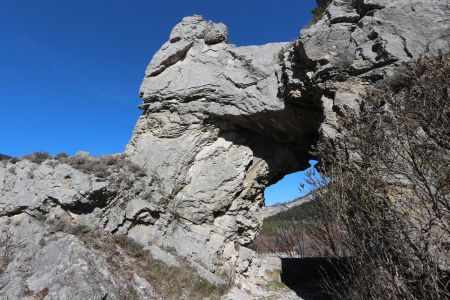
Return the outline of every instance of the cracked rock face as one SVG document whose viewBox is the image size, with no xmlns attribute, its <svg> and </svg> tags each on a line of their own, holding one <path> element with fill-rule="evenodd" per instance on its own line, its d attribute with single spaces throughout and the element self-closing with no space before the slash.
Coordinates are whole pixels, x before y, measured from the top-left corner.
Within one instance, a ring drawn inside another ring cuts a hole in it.
<svg viewBox="0 0 450 300">
<path fill-rule="evenodd" d="M 448 4 L 438 0 L 428 1 L 334 0 L 326 9 L 324 16 L 315 24 L 304 30 L 295 42 L 243 47 L 227 44 L 227 31 L 223 24 L 214 24 L 197 16 L 186 18 L 174 28 L 169 41 L 157 52 L 147 69 L 140 91 L 143 113 L 138 121 L 127 151 L 133 161 L 158 178 L 153 200 L 170 206 L 177 222 L 173 232 L 152 231 L 149 238 L 175 248 L 184 255 L 193 258 L 213 273 L 229 264 L 237 267 L 238 273 L 246 274 L 253 258 L 246 260 L 245 247 L 256 235 L 260 225 L 263 188 L 287 173 L 304 169 L 310 156 L 309 151 L 319 138 L 342 138 L 339 127 L 339 118 L 344 118 L 347 110 L 359 111 L 360 96 L 368 86 L 388 77 L 402 62 L 418 57 L 444 36 L 449 23 Z M 218 38 L 210 39 L 205 33 L 210 32 Z"/>
<path fill-rule="evenodd" d="M 283 62 L 288 80 L 281 91 L 288 100 L 295 93 L 304 93 L 313 88 L 323 96 L 321 100 L 325 119 L 321 126 L 321 137 L 333 138 L 339 137 L 338 119 L 345 116 L 345 110 L 359 110 L 360 96 L 368 86 L 382 80 L 388 80 L 394 73 L 396 68 L 406 61 L 419 58 L 423 54 L 429 52 L 448 51 L 449 47 L 448 41 L 450 14 L 449 2 L 437 0 L 358 0 L 354 1 L 344 0 L 334 0 L 327 6 L 324 16 L 316 23 L 303 30 L 299 38 L 293 45 L 287 59 Z"/>
<path fill-rule="evenodd" d="M 0 274 L 0 296 L 48 294 L 47 299 L 80 299 L 104 297 L 120 298 L 121 282 L 127 281 L 109 269 L 102 254 L 86 246 L 73 236 L 53 231 L 39 219 L 42 215 L 49 220 L 65 219 L 102 229 L 113 234 L 125 234 L 142 244 L 155 256 L 172 265 L 177 263 L 166 249 L 172 249 L 189 260 L 202 276 L 214 282 L 234 281 L 255 294 L 259 293 L 249 284 L 276 280 L 280 270 L 275 261 L 266 262 L 247 247 L 257 235 L 262 222 L 263 188 L 289 173 L 307 168 L 311 147 L 320 139 L 345 139 L 338 122 L 348 116 L 347 111 L 358 111 L 361 104 L 360 96 L 368 86 L 389 78 L 401 63 L 418 57 L 425 52 L 448 51 L 449 4 L 441 0 L 334 0 L 328 5 L 322 18 L 302 31 L 298 39 L 290 43 L 276 43 L 259 46 L 238 47 L 227 43 L 228 33 L 226 26 L 208 21 L 199 16 L 187 17 L 174 27 L 169 39 L 154 56 L 146 70 L 140 90 L 142 115 L 138 121 L 125 153 L 135 164 L 145 169 L 145 176 L 140 177 L 124 167 L 103 178 L 75 169 L 67 164 L 50 161 L 38 165 L 25 160 L 0 164 L 0 227 L 2 235 L 13 232 L 15 244 L 25 241 L 26 247 L 14 254 L 4 274 Z M 141 298 L 152 297 L 151 284 L 145 283 L 134 273 L 132 288 L 139 291 Z M 71 283 L 64 289 L 60 284 L 71 274 Z M 56 261 L 47 260 L 58 253 Z M 137 286 L 147 287 L 142 292 Z M 81 286 L 79 291 L 72 286 Z M 323 5 L 328 1 L 317 1 Z"/>
<path fill-rule="evenodd" d="M 114 210 L 109 207 L 113 202 L 119 206 L 119 198 L 125 202 L 137 189 L 129 188 L 130 195 L 117 190 L 112 182 L 80 171 L 68 165 L 51 160 L 38 164 L 25 160 L 16 162 L 0 161 L 0 299 L 106 299 L 126 299 L 133 295 L 139 295 L 140 299 L 152 299 L 156 296 L 150 283 L 134 273 L 125 274 L 114 269 L 108 259 L 107 253 L 97 250 L 83 242 L 75 235 L 77 230 L 87 230 L 104 227 L 105 220 L 112 219 Z M 117 262 L 124 264 L 122 257 L 114 257 Z M 74 224 L 85 224 L 83 228 Z M 132 174 L 126 175 L 134 179 Z"/>
<path fill-rule="evenodd" d="M 302 103 L 287 102 L 278 96 L 283 72 L 277 60 L 287 43 L 268 44 L 263 46 L 239 47 L 227 43 L 227 31 L 223 24 L 214 24 L 199 17 L 187 17 L 173 29 L 170 40 L 155 55 L 146 71 L 146 76 L 139 91 L 143 101 L 141 107 L 144 111 L 137 124 L 131 141 L 126 150 L 132 161 L 144 167 L 150 175 L 155 177 L 153 200 L 175 216 L 170 224 L 173 231 L 162 233 L 154 229 L 145 237 L 152 242 L 157 241 L 163 245 L 176 248 L 178 252 L 197 261 L 210 272 L 217 274 L 242 263 L 238 268 L 242 273 L 246 271 L 255 253 L 245 248 L 255 237 L 261 224 L 262 190 L 268 184 L 288 173 L 308 167 L 308 150 L 318 136 L 322 113 L 321 108 L 310 101 Z"/>
</svg>

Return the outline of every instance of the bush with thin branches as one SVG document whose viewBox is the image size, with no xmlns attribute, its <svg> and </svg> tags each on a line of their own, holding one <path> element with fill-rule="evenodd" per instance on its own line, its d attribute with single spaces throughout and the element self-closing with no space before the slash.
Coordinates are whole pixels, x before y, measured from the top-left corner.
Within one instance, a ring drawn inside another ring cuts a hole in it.
<svg viewBox="0 0 450 300">
<path fill-rule="evenodd" d="M 329 291 L 342 298 L 361 299 L 441 299 L 450 297 L 450 103 L 449 95 L 450 79 L 450 55 L 441 55 L 434 57 L 425 57 L 406 66 L 404 89 L 395 90 L 388 87 L 371 89 L 364 98 L 361 110 L 342 121 L 344 139 L 340 141 L 321 141 L 316 149 L 321 161 L 320 171 L 328 180 L 313 178 L 311 183 L 323 188 L 318 191 L 317 202 L 318 210 L 309 233 L 314 239 L 323 255 L 340 257 L 344 263 L 339 265 L 340 281 L 326 282 Z"/>
</svg>

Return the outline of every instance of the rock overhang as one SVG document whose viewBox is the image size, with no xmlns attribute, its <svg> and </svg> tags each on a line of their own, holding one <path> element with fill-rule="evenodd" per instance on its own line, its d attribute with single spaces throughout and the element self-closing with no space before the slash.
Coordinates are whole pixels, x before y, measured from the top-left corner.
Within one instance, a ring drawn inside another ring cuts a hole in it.
<svg viewBox="0 0 450 300">
<path fill-rule="evenodd" d="M 152 231 L 144 240 L 174 248 L 184 256 L 190 257 L 213 274 L 220 275 L 232 266 L 244 274 L 256 257 L 254 253 L 245 247 L 253 241 L 261 225 L 264 187 L 280 179 L 286 174 L 308 168 L 311 146 L 317 141 L 321 122 L 324 118 L 319 96 L 306 93 L 286 99 L 281 91 L 284 85 L 286 73 L 280 57 L 284 57 L 291 49 L 292 43 L 272 43 L 260 46 L 239 47 L 227 43 L 227 28 L 222 24 L 214 24 L 198 16 L 186 18 L 174 28 L 170 39 L 155 55 L 146 71 L 146 75 L 140 89 L 142 114 L 136 126 L 132 139 L 127 147 L 127 153 L 134 162 L 145 167 L 149 174 L 156 174 L 154 201 L 160 204 L 163 212 L 173 216 L 166 221 L 173 231 Z M 204 34 L 205 27 L 217 37 L 211 41 Z"/>
<path fill-rule="evenodd" d="M 140 91 L 143 112 L 127 151 L 136 162 L 146 165 L 148 171 L 162 173 L 167 191 L 160 196 L 179 203 L 185 220 L 223 237 L 223 247 L 204 257 L 218 257 L 219 265 L 231 260 L 226 243 L 247 245 L 256 234 L 261 223 L 260 211 L 263 203 L 262 193 L 266 185 L 276 181 L 288 173 L 307 168 L 309 159 L 314 158 L 310 150 L 319 139 L 340 139 L 344 136 L 339 127 L 339 119 L 348 117 L 347 112 L 359 110 L 361 96 L 370 84 L 384 78 L 400 64 L 423 53 L 431 42 L 439 38 L 445 16 L 440 13 L 446 10 L 439 1 L 399 1 L 363 0 L 354 2 L 337 0 L 328 5 L 322 18 L 301 32 L 300 38 L 290 43 L 275 43 L 258 46 L 239 47 L 227 43 L 228 30 L 224 24 L 215 24 L 198 16 L 188 17 L 175 27 L 170 38 L 155 55 L 147 70 Z M 430 14 L 436 17 L 436 24 L 430 24 Z M 411 29 L 412 19 L 418 25 L 416 30 Z M 214 269 L 218 264 L 202 261 Z M 207 37 L 206 32 L 211 32 L 214 38 Z M 399 18 L 407 12 L 404 19 Z"/>
<path fill-rule="evenodd" d="M 143 114 L 138 121 L 127 151 L 133 161 L 145 168 L 147 176 L 143 178 L 129 175 L 132 187 L 121 186 L 108 195 L 112 188 L 94 175 L 81 174 L 67 166 L 63 166 L 72 177 L 61 176 L 60 167 L 52 166 L 53 161 L 40 166 L 21 162 L 14 171 L 9 163 L 0 173 L 1 191 L 6 204 L 0 203 L 0 223 L 21 217 L 36 220 L 34 213 L 63 216 L 85 220 L 115 234 L 125 234 L 150 247 L 173 248 L 191 261 L 209 280 L 219 282 L 235 273 L 237 282 L 250 278 L 253 283 L 265 277 L 264 263 L 246 246 L 255 238 L 261 225 L 264 187 L 287 173 L 307 167 L 310 147 L 320 138 L 345 139 L 345 133 L 340 130 L 339 122 L 359 109 L 362 94 L 368 86 L 393 74 L 398 65 L 427 51 L 445 50 L 447 44 L 444 37 L 449 24 L 448 5 L 438 0 L 391 1 L 373 0 L 349 1 L 333 0 L 319 21 L 302 31 L 301 37 L 292 43 L 277 43 L 260 46 L 238 47 L 227 43 L 228 34 L 225 25 L 212 23 L 198 16 L 188 17 L 175 27 L 168 42 L 157 53 L 148 67 L 141 89 Z M 81 187 L 74 180 L 85 177 L 80 195 L 74 192 Z M 21 183 L 33 188 L 18 191 Z M 46 202 L 46 195 L 55 198 L 55 202 Z M 73 209 L 86 204 L 90 210 Z M 105 190 L 109 198 L 97 197 Z M 26 171 L 36 171 L 34 180 Z M 69 191 L 61 188 L 68 185 Z M 34 240 L 36 249 L 40 247 Z"/>
</svg>

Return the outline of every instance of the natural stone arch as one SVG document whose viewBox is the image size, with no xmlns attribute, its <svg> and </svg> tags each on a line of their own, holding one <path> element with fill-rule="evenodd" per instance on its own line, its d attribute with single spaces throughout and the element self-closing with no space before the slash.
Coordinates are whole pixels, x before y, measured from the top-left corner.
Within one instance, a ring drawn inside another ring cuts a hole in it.
<svg viewBox="0 0 450 300">
<path fill-rule="evenodd" d="M 139 229 L 139 239 L 158 243 L 163 246 L 175 248 L 179 254 L 189 257 L 207 270 L 210 275 L 231 272 L 245 273 L 249 266 L 254 261 L 255 253 L 244 247 L 253 241 L 261 225 L 264 188 L 287 174 L 306 168 L 311 157 L 309 153 L 311 146 L 319 138 L 319 128 L 323 119 L 321 103 L 310 97 L 306 100 L 300 95 L 284 99 L 280 97 L 284 71 L 279 58 L 292 45 L 288 43 L 278 43 L 261 46 L 239 47 L 227 44 L 227 29 L 221 24 L 214 24 L 196 16 L 186 18 L 176 26 L 171 36 L 179 35 L 179 39 L 172 38 L 155 55 L 148 68 L 140 92 L 143 102 L 141 106 L 144 111 L 137 124 L 127 151 L 133 161 L 145 167 L 148 173 L 154 176 L 152 200 L 162 212 L 152 229 L 132 228 L 130 234 Z M 205 35 L 210 29 L 222 37 L 210 41 Z M 195 35 L 187 32 L 195 27 Z M 187 33 L 180 37 L 178 31 Z"/>
<path fill-rule="evenodd" d="M 361 95 L 370 84 L 390 76 L 394 68 L 428 50 L 434 51 L 442 38 L 447 18 L 440 13 L 448 8 L 437 0 L 427 5 L 418 0 L 413 3 L 400 0 L 392 5 L 380 0 L 351 2 L 331 1 L 323 17 L 302 32 L 300 38 L 292 43 L 275 43 L 259 46 L 238 47 L 227 43 L 228 33 L 225 25 L 212 23 L 199 16 L 187 17 L 173 29 L 170 38 L 154 56 L 147 69 L 140 91 L 143 113 L 139 119 L 126 151 L 134 162 L 144 167 L 153 179 L 149 185 L 152 192 L 149 206 L 158 211 L 159 217 L 152 226 L 137 223 L 127 233 L 144 243 L 151 242 L 164 246 L 175 247 L 178 253 L 188 257 L 213 278 L 226 269 L 235 269 L 238 274 L 249 275 L 253 265 L 257 270 L 259 263 L 253 252 L 245 247 L 256 235 L 261 224 L 262 191 L 265 185 L 275 181 L 285 174 L 306 168 L 311 157 L 310 150 L 318 139 L 332 139 L 338 144 L 346 137 L 339 127 L 339 120 L 349 116 L 348 112 L 358 112 L 361 102 Z M 412 11 L 408 18 L 400 18 L 411 5 L 421 7 Z M 410 30 L 411 17 L 416 25 L 414 31 Z"/>
<path fill-rule="evenodd" d="M 239 289 L 251 291 L 252 297 L 259 291 L 249 288 L 249 283 L 257 283 L 256 278 L 276 274 L 277 262 L 263 264 L 246 245 L 255 235 L 259 227 L 263 186 L 289 170 L 297 170 L 309 159 L 308 148 L 318 139 L 332 139 L 336 148 L 345 144 L 345 133 L 339 126 L 340 121 L 358 112 L 365 88 L 382 80 L 389 80 L 399 65 L 426 52 L 448 51 L 448 3 L 440 0 L 362 0 L 354 1 L 332 0 L 317 23 L 310 25 L 293 44 L 281 43 L 250 47 L 237 47 L 227 44 L 226 26 L 204 21 L 200 16 L 189 17 L 176 27 L 170 39 L 155 56 L 149 67 L 141 90 L 143 115 L 139 119 L 127 151 L 134 161 L 146 168 L 148 176 L 143 176 L 138 166 L 128 163 L 122 155 L 105 158 L 90 158 L 83 154 L 70 159 L 90 161 L 105 161 L 111 159 L 117 163 L 107 167 L 109 175 L 105 178 L 85 169 L 54 160 L 36 163 L 29 160 L 6 159 L 0 168 L 0 226 L 14 232 L 13 240 L 19 245 L 5 275 L 12 281 L 1 289 L 5 295 L 15 297 L 29 291 L 26 283 L 62 297 L 100 298 L 104 297 L 121 298 L 121 291 L 130 287 L 120 284 L 129 281 L 129 272 L 123 276 L 105 263 L 97 264 L 106 254 L 90 248 L 72 235 L 53 231 L 42 217 L 77 224 L 87 224 L 93 229 L 104 230 L 114 234 L 126 234 L 140 242 L 157 258 L 176 264 L 176 259 L 156 246 L 174 246 L 178 253 L 187 256 L 204 276 L 214 281 L 221 272 L 233 279 L 235 273 L 240 280 Z M 78 276 L 70 276 L 70 280 L 55 280 L 54 274 L 72 274 L 66 271 L 75 271 Z M 40 239 L 49 235 L 51 250 Z M 59 256 L 64 261 L 49 259 L 57 252 L 66 254 Z M 141 289 L 141 281 L 135 284 L 133 290 Z M 210 172 L 212 166 L 223 172 Z M 67 252 L 76 248 L 75 256 Z M 81 260 L 87 268 L 79 268 Z"/>
</svg>

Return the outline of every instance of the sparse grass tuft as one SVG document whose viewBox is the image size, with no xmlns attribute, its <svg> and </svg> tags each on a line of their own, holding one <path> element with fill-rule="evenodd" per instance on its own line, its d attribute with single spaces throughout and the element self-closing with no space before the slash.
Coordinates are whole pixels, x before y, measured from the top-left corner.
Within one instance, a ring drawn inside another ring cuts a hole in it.
<svg viewBox="0 0 450 300">
<path fill-rule="evenodd" d="M 71 230 L 71 234 L 76 235 L 80 235 L 85 234 L 89 232 L 90 232 L 91 228 L 88 226 L 84 224 L 79 224 L 77 225 L 72 227 Z"/>
<path fill-rule="evenodd" d="M 285 289 L 286 287 L 286 285 L 284 283 L 277 281 L 274 280 L 274 281 L 269 282 L 267 286 L 266 285 L 266 289 L 271 290 L 276 290 Z"/>
<path fill-rule="evenodd" d="M 55 159 L 60 160 L 62 160 L 69 157 L 69 155 L 68 154 L 64 152 L 62 152 L 58 153 L 55 157 Z"/>
<path fill-rule="evenodd" d="M 143 248 L 143 246 L 132 239 L 124 235 L 114 235 L 112 239 L 115 244 L 131 253 L 134 257 L 142 257 L 144 253 Z"/>
<path fill-rule="evenodd" d="M 38 151 L 31 154 L 26 155 L 22 158 L 25 159 L 26 159 L 34 163 L 39 164 L 47 160 L 52 159 L 52 156 L 47 152 Z"/>
<path fill-rule="evenodd" d="M 79 236 L 90 232 L 91 228 L 85 224 L 75 224 L 75 225 L 67 221 L 63 220 L 57 220 L 50 224 L 51 225 L 52 225 L 53 230 L 63 232 L 74 235 Z"/>
<path fill-rule="evenodd" d="M 319 5 L 312 10 L 312 19 L 310 23 L 310 25 L 312 25 L 318 22 L 322 17 L 325 13 L 327 7 L 331 1 L 332 0 L 327 0 L 321 5 Z"/>
<path fill-rule="evenodd" d="M 0 275 L 2 275 L 6 270 L 13 257 L 14 250 L 14 246 L 13 235 L 12 233 L 7 232 L 2 234 L 0 237 Z"/>
<path fill-rule="evenodd" d="M 276 53 L 274 58 L 276 62 L 280 64 L 281 63 L 284 61 L 286 52 L 292 47 L 293 47 L 294 43 L 295 42 L 290 42 L 280 48 L 280 50 Z"/>
<path fill-rule="evenodd" d="M 217 286 L 200 277 L 194 268 L 187 262 L 181 259 L 179 261 L 180 267 L 169 266 L 163 262 L 152 258 L 150 253 L 139 244 L 125 235 L 114 235 L 104 234 L 98 231 L 94 231 L 80 237 L 86 243 L 92 247 L 106 254 L 109 265 L 117 272 L 127 275 L 134 273 L 147 280 L 156 290 L 160 296 L 164 299 L 219 299 L 227 290 L 226 286 L 221 285 Z M 134 262 L 127 259 L 122 261 L 123 253 L 134 258 Z M 122 251 L 117 251 L 119 247 Z"/>
</svg>

